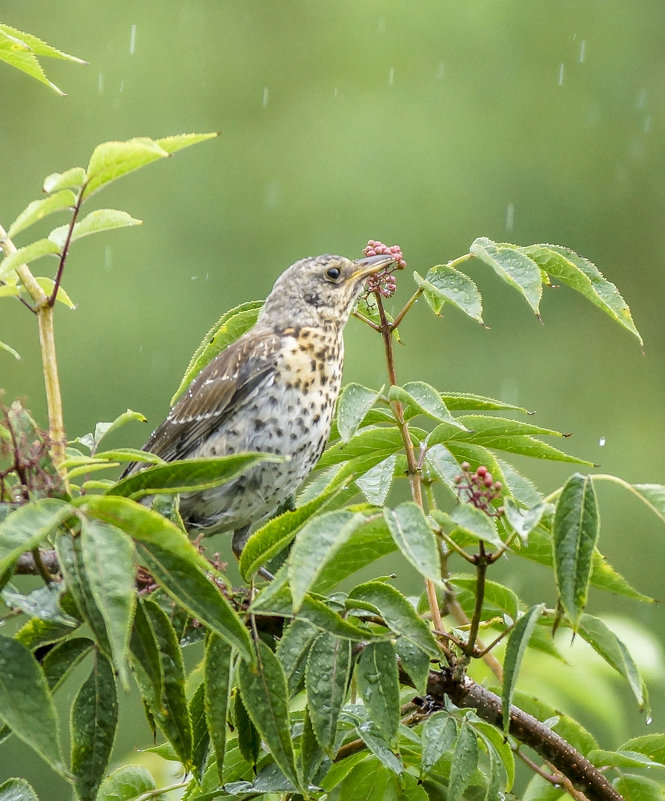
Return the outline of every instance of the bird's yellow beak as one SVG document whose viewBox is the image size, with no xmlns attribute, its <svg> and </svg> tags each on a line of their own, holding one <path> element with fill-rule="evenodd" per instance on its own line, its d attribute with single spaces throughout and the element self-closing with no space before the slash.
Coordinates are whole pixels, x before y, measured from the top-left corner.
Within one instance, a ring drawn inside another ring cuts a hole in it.
<svg viewBox="0 0 665 801">
<path fill-rule="evenodd" d="M 363 280 L 369 276 L 377 273 L 389 265 L 396 261 L 392 256 L 382 255 L 377 255 L 355 260 L 354 263 L 358 269 L 352 275 L 353 280 Z"/>
</svg>

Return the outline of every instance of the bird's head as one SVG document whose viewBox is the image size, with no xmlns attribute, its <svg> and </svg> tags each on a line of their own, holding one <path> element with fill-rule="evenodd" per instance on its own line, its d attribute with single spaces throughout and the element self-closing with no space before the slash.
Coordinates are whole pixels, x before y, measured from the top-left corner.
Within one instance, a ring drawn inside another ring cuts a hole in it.
<svg viewBox="0 0 665 801">
<path fill-rule="evenodd" d="M 368 276 L 378 273 L 394 261 L 392 257 L 383 255 L 351 260 L 341 256 L 327 254 L 322 256 L 304 258 L 291 265 L 277 280 L 265 303 L 261 319 L 264 324 L 284 327 L 296 325 L 311 326 L 344 326 Z"/>
</svg>

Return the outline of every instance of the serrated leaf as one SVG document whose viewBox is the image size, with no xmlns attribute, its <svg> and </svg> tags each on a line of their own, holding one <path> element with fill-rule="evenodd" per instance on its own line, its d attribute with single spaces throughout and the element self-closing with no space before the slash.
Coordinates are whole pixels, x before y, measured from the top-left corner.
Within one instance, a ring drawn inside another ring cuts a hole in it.
<svg viewBox="0 0 665 801">
<path fill-rule="evenodd" d="M 0 784 L 0 801 L 39 801 L 39 800 L 32 786 L 25 780 L 21 778 L 11 778 Z"/>
<path fill-rule="evenodd" d="M 545 608 L 545 604 L 541 603 L 532 607 L 518 620 L 509 637 L 504 658 L 504 669 L 502 694 L 502 708 L 503 728 L 504 736 L 508 734 L 510 722 L 510 709 L 523 656 L 534 628 L 540 615 Z"/>
<path fill-rule="evenodd" d="M 565 484 L 559 497 L 556 507 L 553 526 L 553 543 L 555 576 L 560 603 L 575 629 L 586 603 L 592 568 L 592 557 L 597 539 L 599 526 L 597 505 L 591 477 L 575 473 Z"/>
<path fill-rule="evenodd" d="M 6 236 L 13 238 L 20 232 L 24 230 L 50 214 L 63 209 L 73 207 L 76 201 L 74 193 L 69 189 L 62 189 L 43 199 L 32 201 L 17 217 L 10 226 Z"/>
<path fill-rule="evenodd" d="M 524 253 L 553 278 L 566 284 L 584 296 L 637 338 L 642 346 L 643 339 L 635 326 L 628 306 L 615 285 L 606 279 L 592 262 L 569 249 L 558 245 L 538 244 L 524 248 Z"/>
<path fill-rule="evenodd" d="M 19 30 L 4 24 L 0 24 L 0 31 L 4 34 L 12 39 L 15 43 L 18 42 L 36 55 L 71 61 L 81 64 L 87 64 L 84 60 L 61 51 L 50 45 L 33 35 Z"/>
<path fill-rule="evenodd" d="M 542 517 L 548 508 L 546 504 L 540 503 L 529 509 L 524 509 L 516 505 L 512 498 L 507 497 L 504 502 L 505 518 L 509 524 L 518 535 L 523 542 L 526 542 L 531 531 L 539 524 Z"/>
<path fill-rule="evenodd" d="M 161 727 L 185 767 L 189 768 L 192 763 L 192 732 L 185 691 L 185 674 L 182 654 L 175 631 L 167 615 L 154 601 L 144 600 L 141 605 L 154 635 L 160 662 L 160 675 L 164 677 L 159 708 L 152 710 L 158 722 L 162 721 Z M 166 719 L 169 725 L 163 725 Z"/>
<path fill-rule="evenodd" d="M 506 741 L 499 729 L 492 725 L 479 719 L 473 722 L 476 731 L 485 742 L 488 752 L 492 749 L 500 761 L 502 769 L 499 773 L 503 773 L 505 791 L 509 792 L 513 787 L 515 779 L 515 758 L 509 741 Z M 487 794 L 485 798 L 489 801 Z"/>
<path fill-rule="evenodd" d="M 432 510 L 432 518 L 445 529 L 447 534 L 452 535 L 459 530 L 471 538 L 487 542 L 497 547 L 501 547 L 502 543 L 493 519 L 484 512 L 468 503 L 459 503 L 449 514 L 436 509 Z"/>
<path fill-rule="evenodd" d="M 528 410 L 522 407 L 503 401 L 489 397 L 471 393 L 463 393 L 447 391 L 441 393 L 442 399 L 450 410 L 481 411 L 516 411 L 528 414 Z"/>
<path fill-rule="evenodd" d="M 229 345 L 245 333 L 254 325 L 263 306 L 263 301 L 251 301 L 239 305 L 226 312 L 222 316 L 208 332 L 193 354 L 178 388 L 171 399 L 170 403 L 171 407 L 202 369 L 217 355 Z"/>
<path fill-rule="evenodd" d="M 406 383 L 403 387 L 391 386 L 388 394 L 389 400 L 397 400 L 413 408 L 411 410 L 436 420 L 449 423 L 452 427 L 464 428 L 449 412 L 439 393 L 430 385 L 420 380 Z"/>
<path fill-rule="evenodd" d="M 626 801 L 663 801 L 665 796 L 661 785 L 655 781 L 646 777 L 624 773 L 620 778 L 616 779 L 613 783 L 616 790 L 623 798 Z"/>
<path fill-rule="evenodd" d="M 241 661 L 238 667 L 238 683 L 243 702 L 252 721 L 258 730 L 277 764 L 287 778 L 299 789 L 301 783 L 296 766 L 290 732 L 288 712 L 288 690 L 285 676 L 279 660 L 266 644 L 259 640 L 257 644 L 257 654 L 254 662 Z"/>
<path fill-rule="evenodd" d="M 134 556 L 134 549 L 131 539 L 120 529 L 95 519 L 84 519 L 81 536 L 83 557 L 85 561 L 86 571 L 96 605 L 103 617 L 114 663 L 124 689 L 129 688 L 128 658 L 130 633 L 136 602 Z"/>
<path fill-rule="evenodd" d="M 35 280 L 47 297 L 51 295 L 55 286 L 55 282 L 53 279 L 43 276 L 35 276 Z M 63 287 L 59 284 L 56 296 L 56 300 L 64 304 L 68 308 L 73 310 L 77 307 Z"/>
<path fill-rule="evenodd" d="M 392 745 L 396 744 L 396 740 L 400 715 L 400 703 L 397 659 L 394 647 L 389 641 L 367 643 L 356 666 L 356 676 L 359 692 L 374 724 L 386 741 Z"/>
<path fill-rule="evenodd" d="M 438 711 L 427 717 L 423 725 L 421 735 L 422 746 L 420 768 L 420 779 L 428 775 L 442 756 L 450 750 L 457 737 L 457 727 L 455 719 L 442 711 Z"/>
<path fill-rule="evenodd" d="M 50 193 L 69 188 L 79 188 L 85 180 L 86 176 L 85 170 L 81 167 L 73 167 L 61 173 L 53 173 L 48 175 L 43 182 L 43 192 Z"/>
<path fill-rule="evenodd" d="M 204 706 L 207 725 L 216 760 L 216 764 L 219 781 L 223 782 L 222 778 L 226 743 L 226 725 L 228 709 L 229 692 L 231 684 L 232 650 L 229 644 L 214 634 L 210 633 L 205 644 L 204 668 L 205 700 Z"/>
<path fill-rule="evenodd" d="M 641 677 L 637 666 L 625 645 L 601 619 L 584 613 L 580 618 L 577 628 L 578 634 L 609 664 L 626 679 L 640 708 L 643 709 L 647 703 L 644 682 Z"/>
<path fill-rule="evenodd" d="M 585 756 L 595 767 L 602 768 L 606 767 L 635 768 L 665 767 L 662 763 L 656 762 L 637 752 L 621 750 L 613 751 L 608 751 L 601 749 L 595 749 Z"/>
<path fill-rule="evenodd" d="M 14 734 L 37 753 L 57 772 L 64 777 L 68 777 L 68 772 L 63 761 L 58 740 L 58 724 L 56 711 L 44 675 L 32 654 L 26 647 L 14 639 L 0 635 L 0 719 L 11 728 Z"/>
<path fill-rule="evenodd" d="M 313 731 L 320 746 L 333 758 L 339 713 L 344 701 L 350 674 L 352 653 L 350 640 L 335 637 L 327 632 L 323 632 L 316 637 L 309 650 L 306 672 L 306 685 L 309 716 Z"/>
<path fill-rule="evenodd" d="M 130 422 L 136 421 L 143 423 L 147 422 L 146 417 L 141 413 L 128 409 L 116 417 L 113 421 L 107 422 L 98 422 L 92 435 L 93 444 L 96 448 L 105 437 Z"/>
<path fill-rule="evenodd" d="M 405 637 L 399 636 L 394 641 L 395 648 L 401 667 L 409 677 L 418 693 L 422 695 L 426 694 L 429 675 L 430 663 L 430 658 L 426 652 Z"/>
<path fill-rule="evenodd" d="M 139 543 L 137 549 L 139 558 L 149 571 L 155 580 L 170 597 L 208 628 L 237 649 L 243 657 L 249 657 L 251 653 L 251 642 L 248 632 L 239 617 L 214 583 L 194 565 L 178 556 L 154 544 Z"/>
<path fill-rule="evenodd" d="M 373 460 L 374 465 L 393 453 L 401 451 L 403 445 L 400 433 L 396 428 L 390 428 L 378 428 L 364 429 L 360 432 L 355 434 L 348 443 L 337 443 L 326 450 L 317 464 L 317 469 L 321 469 L 359 457 L 368 457 Z M 368 463 L 367 470 L 371 467 L 373 463 Z"/>
<path fill-rule="evenodd" d="M 45 620 L 50 620 L 73 628 L 78 625 L 78 620 L 64 613 L 61 608 L 59 603 L 62 592 L 62 587 L 53 582 L 48 585 L 38 587 L 26 594 L 20 593 L 9 583 L 0 593 L 5 604 L 11 609 L 19 610 L 30 617 Z"/>
<path fill-rule="evenodd" d="M 146 768 L 140 765 L 125 765 L 112 772 L 101 784 L 97 797 L 97 801 L 135 801 L 138 797 L 155 789 L 154 779 Z"/>
<path fill-rule="evenodd" d="M 0 524 L 0 574 L 4 573 L 16 560 L 24 552 L 30 550 L 41 543 L 45 538 L 53 533 L 72 513 L 72 507 L 64 501 L 50 498 L 43 498 L 25 505 L 10 513 Z"/>
<path fill-rule="evenodd" d="M 508 243 L 496 243 L 485 237 L 480 237 L 473 242 L 470 248 L 472 254 L 492 267 L 497 274 L 510 286 L 518 290 L 535 313 L 539 315 L 539 305 L 542 294 L 542 278 L 540 269 L 534 260 L 519 247 Z"/>
<path fill-rule="evenodd" d="M 288 559 L 288 567 L 294 610 L 298 611 L 306 595 L 316 582 L 326 562 L 334 558 L 341 547 L 367 519 L 361 514 L 343 510 L 325 513 L 310 520 L 299 531 Z"/>
<path fill-rule="evenodd" d="M 5 256 L 0 263 L 0 280 L 6 280 L 15 269 L 23 264 L 29 264 L 44 256 L 59 253 L 59 247 L 49 239 L 45 238 L 36 241 Z"/>
<path fill-rule="evenodd" d="M 436 314 L 440 314 L 445 303 L 451 304 L 478 322 L 484 324 L 482 318 L 482 299 L 475 283 L 465 274 L 448 265 L 438 265 L 431 268 L 423 279 L 418 273 L 414 272 L 414 280 L 424 291 L 426 300 Z"/>
<path fill-rule="evenodd" d="M 261 736 L 249 717 L 247 710 L 243 702 L 240 692 L 236 691 L 234 697 L 234 709 L 233 716 L 236 733 L 237 744 L 243 759 L 255 769 L 257 764 L 261 747 Z"/>
<path fill-rule="evenodd" d="M 135 219 L 125 211 L 112 209 L 98 209 L 91 212 L 81 220 L 75 223 L 70 239 L 70 243 L 89 235 L 119 228 L 133 226 L 142 224 L 142 220 Z M 68 237 L 70 225 L 63 225 L 54 229 L 49 233 L 48 238 L 57 244 L 60 250 L 64 247 Z"/>
<path fill-rule="evenodd" d="M 192 771 L 197 781 L 201 782 L 204 774 L 210 746 L 210 737 L 206 721 L 205 710 L 205 685 L 201 682 L 190 699 L 188 709 L 192 727 Z"/>
<path fill-rule="evenodd" d="M 661 521 L 665 523 L 665 486 L 658 484 L 632 484 L 616 476 L 603 474 L 591 476 L 595 482 L 603 480 L 612 482 L 617 484 L 630 492 L 646 505 Z"/>
<path fill-rule="evenodd" d="M 452 758 L 448 788 L 447 801 L 458 801 L 468 786 L 476 769 L 478 761 L 478 748 L 477 737 L 467 720 L 463 720 L 459 730 Z"/>
<path fill-rule="evenodd" d="M 349 383 L 343 389 L 337 402 L 336 421 L 339 434 L 343 442 L 348 442 L 355 433 L 361 423 L 378 398 L 383 388 L 377 391 L 368 388 L 356 383 Z"/>
<path fill-rule="evenodd" d="M 262 462 L 286 462 L 284 457 L 267 453 L 240 453 L 222 457 L 179 460 L 149 468 L 128 476 L 117 483 L 108 494 L 129 497 L 136 499 L 150 495 L 162 493 L 169 494 L 200 491 L 225 484 L 255 465 Z"/>
<path fill-rule="evenodd" d="M 81 687 L 73 703 L 71 717 L 71 763 L 77 795 L 80 801 L 95 801 L 99 787 L 110 758 L 116 731 L 118 708 L 117 695 L 113 671 L 109 662 L 103 654 L 97 652 L 93 667 L 88 678 Z"/>
<path fill-rule="evenodd" d="M 665 733 L 655 733 L 632 738 L 620 746 L 620 750 L 627 750 L 640 753 L 655 761 L 665 765 Z"/>
<path fill-rule="evenodd" d="M 507 615 L 513 621 L 517 620 L 519 609 L 519 600 L 516 594 L 512 590 L 505 586 L 496 582 L 485 579 L 484 584 L 484 600 L 486 604 L 493 606 L 502 613 Z M 477 590 L 477 580 L 475 576 L 457 574 L 453 574 L 448 579 L 450 583 L 469 592 L 474 598 Z"/>
<path fill-rule="evenodd" d="M 372 606 L 394 633 L 412 642 L 431 656 L 436 657 L 441 654 L 437 642 L 427 624 L 417 613 L 413 606 L 409 602 L 399 591 L 390 585 L 379 581 L 369 581 L 354 588 L 349 594 L 346 606 L 352 609 L 355 601 L 361 601 Z"/>
<path fill-rule="evenodd" d="M 59 643 L 49 650 L 42 662 L 42 667 L 49 689 L 53 693 L 67 678 L 78 664 L 90 651 L 94 645 L 93 641 L 85 637 L 76 637 Z"/>
<path fill-rule="evenodd" d="M 306 707 L 304 711 L 302 733 L 300 740 L 300 761 L 303 777 L 303 785 L 309 786 L 317 772 L 325 756 L 325 752 L 320 746 L 313 729 L 309 709 Z"/>
<path fill-rule="evenodd" d="M 394 509 L 384 508 L 384 517 L 394 541 L 400 551 L 419 573 L 436 584 L 441 585 L 439 555 L 439 548 L 435 537 L 421 508 L 413 502 L 406 502 L 401 504 Z"/>
<path fill-rule="evenodd" d="M 284 671 L 287 681 L 290 696 L 297 692 L 305 675 L 308 655 L 310 646 L 319 633 L 316 627 L 305 620 L 294 619 L 286 628 L 277 645 L 276 652 Z"/>
<path fill-rule="evenodd" d="M 397 460 L 397 454 L 392 454 L 366 472 L 356 480 L 356 484 L 360 488 L 368 502 L 376 506 L 382 506 L 389 492 L 391 487 Z"/>
</svg>

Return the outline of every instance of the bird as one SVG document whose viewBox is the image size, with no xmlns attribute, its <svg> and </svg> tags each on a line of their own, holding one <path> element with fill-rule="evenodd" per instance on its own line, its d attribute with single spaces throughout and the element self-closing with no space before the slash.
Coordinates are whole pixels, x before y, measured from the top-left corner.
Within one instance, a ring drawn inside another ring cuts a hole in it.
<svg viewBox="0 0 665 801">
<path fill-rule="evenodd" d="M 287 457 L 285 462 L 261 462 L 222 486 L 181 494 L 179 511 L 188 533 L 205 536 L 232 530 L 232 550 L 239 559 L 253 524 L 269 518 L 291 497 L 316 465 L 328 441 L 341 382 L 344 354 L 343 330 L 369 276 L 376 275 L 396 260 L 392 255 L 379 255 L 353 260 L 338 255 L 327 254 L 297 260 L 278 277 L 253 327 L 212 359 L 195 378 L 142 448 L 168 462 L 184 459 L 226 456 L 242 452 L 263 452 Z M 128 466 L 125 475 L 141 468 L 136 464 Z"/>
</svg>

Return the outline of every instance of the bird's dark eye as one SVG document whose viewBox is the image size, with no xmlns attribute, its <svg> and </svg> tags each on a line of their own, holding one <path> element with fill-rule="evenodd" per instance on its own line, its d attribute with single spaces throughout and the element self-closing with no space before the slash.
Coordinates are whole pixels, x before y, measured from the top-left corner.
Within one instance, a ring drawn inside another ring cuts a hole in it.
<svg viewBox="0 0 665 801">
<path fill-rule="evenodd" d="M 336 267 L 331 267 L 326 270 L 325 275 L 326 279 L 330 281 L 335 282 L 340 278 L 341 272 L 340 268 Z"/>
</svg>

